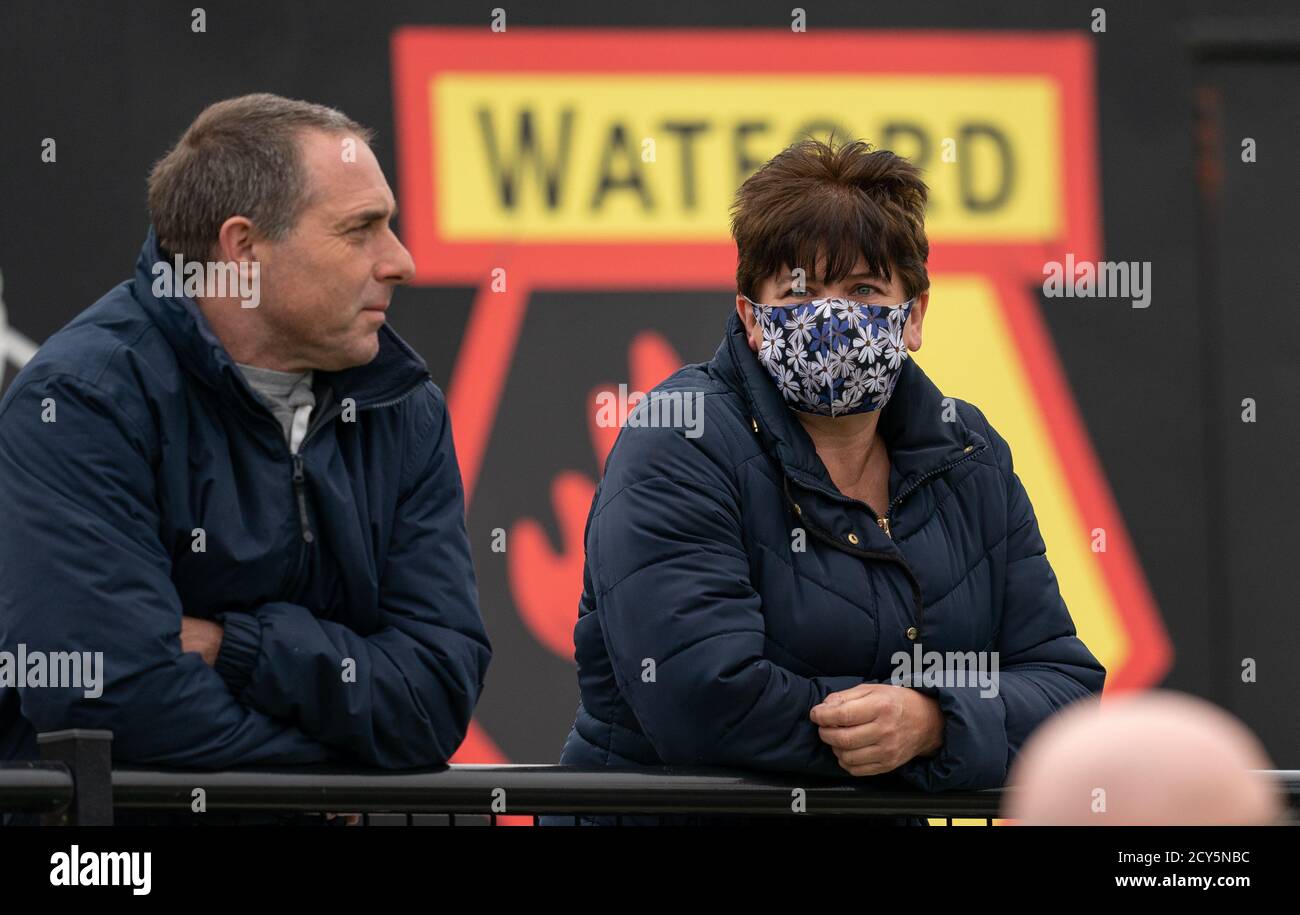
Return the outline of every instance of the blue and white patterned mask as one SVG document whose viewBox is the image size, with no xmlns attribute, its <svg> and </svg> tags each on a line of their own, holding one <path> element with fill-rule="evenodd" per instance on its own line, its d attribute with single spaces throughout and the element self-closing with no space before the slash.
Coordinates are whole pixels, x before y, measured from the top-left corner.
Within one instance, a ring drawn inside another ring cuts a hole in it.
<svg viewBox="0 0 1300 915">
<path fill-rule="evenodd" d="M 764 337 L 758 355 L 789 407 L 807 413 L 836 416 L 873 411 L 882 408 L 891 396 L 908 355 L 902 331 L 916 298 L 897 305 L 873 305 L 846 298 L 826 298 L 787 305 L 762 305 L 742 295 L 751 305 Z"/>
</svg>

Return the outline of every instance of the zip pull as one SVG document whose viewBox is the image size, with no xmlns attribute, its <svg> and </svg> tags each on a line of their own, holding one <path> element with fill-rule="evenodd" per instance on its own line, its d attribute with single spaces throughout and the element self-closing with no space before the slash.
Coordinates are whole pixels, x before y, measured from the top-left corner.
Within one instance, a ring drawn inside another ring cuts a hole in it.
<svg viewBox="0 0 1300 915">
<path fill-rule="evenodd" d="M 303 541 L 309 544 L 314 541 L 314 535 L 310 527 L 307 515 L 304 487 L 305 476 L 301 454 L 294 452 L 293 457 L 293 481 Z"/>
<path fill-rule="evenodd" d="M 892 535 L 890 527 L 890 522 L 888 517 L 881 517 L 876 520 L 878 525 L 892 541 Z"/>
</svg>

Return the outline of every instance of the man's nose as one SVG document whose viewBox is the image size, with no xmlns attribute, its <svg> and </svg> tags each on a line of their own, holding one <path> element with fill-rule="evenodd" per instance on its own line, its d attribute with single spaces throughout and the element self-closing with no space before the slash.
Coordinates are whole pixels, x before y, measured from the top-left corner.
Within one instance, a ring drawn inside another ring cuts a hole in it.
<svg viewBox="0 0 1300 915">
<path fill-rule="evenodd" d="M 397 237 L 390 231 L 392 238 L 392 246 L 386 256 L 377 266 L 377 278 L 382 282 L 397 284 L 407 283 L 413 278 L 415 271 L 414 261 L 410 253 Z"/>
</svg>

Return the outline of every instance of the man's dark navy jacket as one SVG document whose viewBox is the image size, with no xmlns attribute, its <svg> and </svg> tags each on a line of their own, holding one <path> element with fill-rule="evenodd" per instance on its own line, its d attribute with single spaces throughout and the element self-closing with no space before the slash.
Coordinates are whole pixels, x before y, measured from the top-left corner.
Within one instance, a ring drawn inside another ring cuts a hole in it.
<svg viewBox="0 0 1300 915">
<path fill-rule="evenodd" d="M 253 392 L 191 299 L 155 298 L 151 267 L 162 256 L 151 230 L 133 279 L 118 286 L 46 342 L 0 402 L 0 650 L 104 652 L 104 694 L 88 699 L 81 688 L 0 689 L 0 760 L 35 758 L 35 733 L 70 727 L 110 729 L 115 760 L 197 768 L 343 761 L 385 767 L 440 765 L 456 750 L 468 727 L 490 657 L 465 528 L 463 492 L 444 398 L 421 359 L 385 324 L 374 361 L 342 372 L 315 372 L 317 406 L 297 462 L 288 450 L 280 425 Z M 226 628 L 215 669 L 179 646 L 182 615 L 221 621 Z"/>
</svg>

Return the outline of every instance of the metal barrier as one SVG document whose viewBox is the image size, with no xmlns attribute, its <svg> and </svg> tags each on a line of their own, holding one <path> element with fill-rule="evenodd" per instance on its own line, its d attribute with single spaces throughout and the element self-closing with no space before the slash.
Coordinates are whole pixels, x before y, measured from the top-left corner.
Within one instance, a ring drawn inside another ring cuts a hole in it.
<svg viewBox="0 0 1300 915">
<path fill-rule="evenodd" d="M 47 825 L 111 825 L 117 812 L 125 820 L 143 812 L 189 815 L 200 796 L 208 818 L 256 815 L 263 823 L 277 815 L 318 814 L 323 811 L 364 814 L 366 825 L 492 825 L 534 821 L 541 816 L 611 816 L 616 825 L 627 815 L 740 816 L 770 823 L 774 818 L 911 817 L 982 820 L 990 826 L 1009 788 L 970 792 L 925 793 L 813 778 L 711 769 L 588 769 L 547 765 L 461 765 L 401 772 L 323 767 L 206 772 L 110 767 L 111 733 L 73 729 L 40 736 L 43 762 L 0 766 L 0 811 L 38 813 Z M 1288 795 L 1293 824 L 1300 805 L 1300 771 L 1271 771 Z"/>
</svg>

